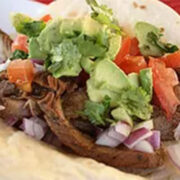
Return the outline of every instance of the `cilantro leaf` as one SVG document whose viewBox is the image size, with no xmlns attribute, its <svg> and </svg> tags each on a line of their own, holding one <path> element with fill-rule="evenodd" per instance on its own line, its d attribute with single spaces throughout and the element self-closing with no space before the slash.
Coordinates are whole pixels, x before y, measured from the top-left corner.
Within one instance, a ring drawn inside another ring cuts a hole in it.
<svg viewBox="0 0 180 180">
<path fill-rule="evenodd" d="M 28 36 L 29 37 L 35 37 L 39 36 L 40 32 L 46 27 L 46 24 L 42 21 L 36 21 L 29 17 L 23 14 L 19 13 L 12 15 L 12 21 L 14 28 L 15 26 L 16 31 L 22 34 L 24 34 Z"/>
<path fill-rule="evenodd" d="M 132 88 L 125 89 L 120 92 L 118 103 L 119 103 L 120 107 L 123 107 L 131 116 L 138 117 L 138 118 L 146 120 L 150 118 L 151 116 L 152 111 L 153 111 L 152 107 L 149 102 L 150 102 L 149 96 L 143 88 L 142 90 L 142 87 L 135 88 L 131 87 Z"/>
<path fill-rule="evenodd" d="M 173 45 L 169 43 L 164 43 L 160 41 L 160 35 L 158 35 L 153 32 L 149 32 L 147 35 L 147 38 L 148 42 L 152 44 L 153 45 L 157 46 L 159 49 L 165 53 L 172 53 L 178 50 L 178 47 L 175 45 Z"/>
<path fill-rule="evenodd" d="M 101 125 L 104 126 L 110 123 L 112 123 L 117 120 L 112 120 L 108 118 L 108 114 L 110 109 L 110 103 L 111 99 L 107 96 L 105 96 L 102 102 L 103 103 L 99 103 L 91 101 L 86 101 L 85 106 L 85 107 L 84 111 L 80 113 L 82 116 L 86 116 L 91 123 L 97 126 Z"/>
<path fill-rule="evenodd" d="M 178 48 L 177 46 L 162 42 L 161 38 L 162 36 L 160 29 L 153 25 L 145 22 L 137 22 L 135 26 L 135 33 L 137 38 L 139 42 L 139 47 L 142 55 L 147 56 L 161 57 L 162 56 L 166 53 L 172 53 L 178 50 Z"/>
<path fill-rule="evenodd" d="M 39 36 L 40 32 L 46 27 L 46 24 L 42 21 L 32 21 L 34 22 L 30 22 L 24 23 L 23 22 L 22 27 L 19 33 L 21 33 L 27 35 L 29 37 L 35 37 Z"/>
<path fill-rule="evenodd" d="M 86 0 L 86 1 L 90 6 L 93 12 L 91 13 L 91 17 L 100 23 L 103 24 L 107 25 L 110 29 L 114 30 L 117 34 L 121 34 L 121 32 L 120 28 L 117 24 L 115 18 L 114 20 L 112 9 L 110 9 L 105 5 L 100 5 L 95 1 L 97 0 Z"/>
<path fill-rule="evenodd" d="M 15 50 L 13 53 L 11 58 L 10 59 L 10 60 L 19 59 L 27 59 L 28 58 L 28 54 L 23 51 L 19 50 Z"/>
<path fill-rule="evenodd" d="M 58 78 L 62 76 L 78 76 L 81 70 L 80 62 L 81 58 L 81 55 L 76 45 L 69 39 L 65 39 L 57 46 L 53 48 L 51 54 L 52 52 L 51 60 L 52 64 L 48 67 L 48 70 L 52 73 L 54 77 Z"/>
<path fill-rule="evenodd" d="M 102 45 L 99 44 L 93 39 L 94 38 L 86 35 L 82 35 L 77 38 L 76 43 L 78 47 L 81 54 L 85 57 L 91 57 L 95 58 L 104 56 L 105 52 L 106 54 L 107 48 Z"/>
</svg>

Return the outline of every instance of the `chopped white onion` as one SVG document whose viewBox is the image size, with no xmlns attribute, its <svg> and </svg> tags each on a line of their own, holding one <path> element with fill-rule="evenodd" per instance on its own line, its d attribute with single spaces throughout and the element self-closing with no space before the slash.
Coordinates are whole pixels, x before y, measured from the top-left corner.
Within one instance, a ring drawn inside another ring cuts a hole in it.
<svg viewBox="0 0 180 180">
<path fill-rule="evenodd" d="M 144 140 L 141 141 L 137 144 L 135 145 L 133 149 L 139 151 L 149 153 L 153 153 L 154 151 L 152 146 L 148 141 Z"/>
<path fill-rule="evenodd" d="M 174 131 L 174 136 L 175 140 L 180 141 L 180 122 Z"/>
<path fill-rule="evenodd" d="M 10 63 L 11 62 L 9 58 L 5 63 L 0 64 L 0 72 L 4 71 L 5 70 L 6 70 Z"/>
<path fill-rule="evenodd" d="M 139 142 L 148 138 L 153 135 L 152 131 L 149 130 L 145 128 L 140 128 L 142 129 L 139 129 L 131 133 L 129 137 L 128 137 L 124 143 L 124 145 L 128 147 L 130 149 L 131 149 L 139 143 Z"/>
<path fill-rule="evenodd" d="M 171 145 L 167 147 L 167 151 L 170 158 L 170 159 L 175 166 L 180 170 L 180 143 L 172 145 Z"/>
<path fill-rule="evenodd" d="M 106 146 L 113 147 L 117 147 L 120 143 L 120 141 L 116 139 L 109 136 L 108 133 L 108 129 L 106 130 L 98 136 L 97 141 L 96 139 L 96 144 Z"/>
<path fill-rule="evenodd" d="M 144 121 L 140 123 L 138 123 L 138 124 L 134 126 L 133 131 L 136 131 L 137 129 L 144 128 L 151 130 L 154 129 L 153 120 L 147 120 L 149 121 Z"/>
<path fill-rule="evenodd" d="M 24 132 L 29 135 L 33 137 L 34 137 L 39 140 L 43 138 L 47 130 L 47 124 L 42 120 L 36 117 L 33 117 L 28 119 L 26 118 L 23 119 L 23 124 Z"/>
<path fill-rule="evenodd" d="M 153 133 L 152 136 L 147 139 L 148 142 L 152 145 L 155 150 L 160 148 L 161 139 L 160 138 L 160 131 L 155 130 L 151 132 Z"/>
</svg>

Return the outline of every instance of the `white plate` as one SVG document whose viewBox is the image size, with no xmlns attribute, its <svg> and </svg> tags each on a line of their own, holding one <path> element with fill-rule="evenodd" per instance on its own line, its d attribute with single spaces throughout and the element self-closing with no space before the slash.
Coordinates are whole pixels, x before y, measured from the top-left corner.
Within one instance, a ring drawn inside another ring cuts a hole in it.
<svg viewBox="0 0 180 180">
<path fill-rule="evenodd" d="M 40 3 L 35 2 L 27 0 L 0 0 L 0 29 L 1 29 L 6 32 L 6 33 L 11 34 L 15 32 L 11 24 L 10 19 L 10 13 L 15 12 L 19 12 L 24 13 L 31 16 L 31 17 L 35 17 L 39 16 L 45 9 L 46 7 L 47 6 Z"/>
</svg>

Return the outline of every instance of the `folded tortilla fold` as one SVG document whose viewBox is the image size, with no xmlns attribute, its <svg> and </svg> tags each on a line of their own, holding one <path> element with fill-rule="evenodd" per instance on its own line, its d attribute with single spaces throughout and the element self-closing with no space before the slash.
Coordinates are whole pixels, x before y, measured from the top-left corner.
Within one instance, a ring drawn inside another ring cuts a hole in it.
<svg viewBox="0 0 180 180">
<path fill-rule="evenodd" d="M 102 164 L 90 159 L 77 157 L 72 155 L 59 152 L 54 148 L 42 142 L 38 142 L 38 141 L 26 135 L 22 132 L 13 130 L 12 128 L 8 127 L 0 121 L 0 179 L 3 180 L 143 180 L 144 178 L 137 176 L 124 173 L 115 169 Z"/>
</svg>

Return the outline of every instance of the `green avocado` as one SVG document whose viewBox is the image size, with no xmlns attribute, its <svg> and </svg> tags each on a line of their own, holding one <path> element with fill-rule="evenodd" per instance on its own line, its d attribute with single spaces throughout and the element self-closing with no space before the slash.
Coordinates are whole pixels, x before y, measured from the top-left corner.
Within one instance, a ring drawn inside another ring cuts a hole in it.
<svg viewBox="0 0 180 180">
<path fill-rule="evenodd" d="M 30 38 L 29 41 L 29 58 L 36 59 L 42 59 L 43 60 L 47 58 L 47 55 L 45 53 L 40 50 L 40 47 L 38 42 L 36 38 Z"/>
<path fill-rule="evenodd" d="M 63 21 L 59 18 L 57 19 L 56 19 L 50 22 L 46 27 L 41 33 L 37 39 L 37 40 L 42 51 L 47 53 L 48 54 L 54 46 L 54 45 L 58 44 L 62 41 L 62 37 L 59 32 L 60 26 L 62 22 Z"/>
<path fill-rule="evenodd" d="M 118 93 L 122 90 L 120 89 L 128 88 L 130 85 L 128 78 L 124 72 L 117 67 L 114 63 L 109 60 L 102 60 L 98 62 L 97 61 L 94 67 L 94 71 L 90 74 L 91 76 L 89 80 L 87 82 L 87 90 L 90 100 L 97 102 L 99 102 L 103 99 L 105 95 L 107 95 L 111 98 L 112 102 L 112 106 L 114 106 L 116 101 L 118 97 Z"/>
<path fill-rule="evenodd" d="M 118 121 L 125 121 L 126 122 L 133 127 L 133 120 L 129 115 L 124 108 L 119 107 L 111 111 L 111 114 L 114 119 Z"/>
<path fill-rule="evenodd" d="M 83 19 L 63 19 L 61 22 L 60 31 L 59 31 L 62 36 L 71 37 L 77 36 L 78 33 L 79 35 L 82 31 L 82 27 Z"/>
<path fill-rule="evenodd" d="M 109 60 L 114 60 L 120 49 L 121 45 L 121 41 L 122 37 L 121 36 L 116 34 L 117 35 L 113 34 L 109 39 L 109 47 L 106 57 L 109 58 L 111 59 Z"/>
<path fill-rule="evenodd" d="M 150 33 L 154 33 L 158 38 L 160 35 L 160 29 L 148 23 L 144 22 L 138 22 L 135 26 L 135 34 L 139 42 L 139 47 L 142 55 L 147 56 L 153 56 L 158 57 L 163 55 L 163 51 L 157 46 L 150 41 L 148 39 L 148 34 Z"/>
<path fill-rule="evenodd" d="M 97 35 L 101 30 L 102 32 L 102 28 L 103 26 L 99 23 L 93 19 L 89 16 L 85 16 L 87 17 L 83 18 L 83 34 L 85 34 L 89 36 L 93 36 Z"/>
<path fill-rule="evenodd" d="M 13 25 L 16 29 L 17 32 L 21 32 L 21 31 L 23 27 L 23 23 L 28 23 L 33 21 L 33 19 L 28 16 L 21 13 L 12 13 L 11 16 L 11 20 Z"/>
<path fill-rule="evenodd" d="M 130 73 L 128 76 L 128 78 L 130 82 L 131 86 L 138 87 L 139 87 L 139 75 L 136 73 Z"/>
<path fill-rule="evenodd" d="M 152 74 L 152 70 L 151 68 L 148 68 L 141 70 L 139 74 L 140 83 L 142 87 L 147 93 L 149 96 L 150 100 L 152 99 L 153 87 L 153 81 Z"/>
</svg>

